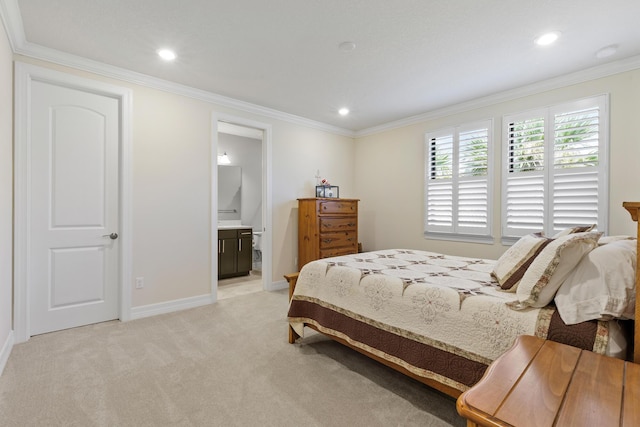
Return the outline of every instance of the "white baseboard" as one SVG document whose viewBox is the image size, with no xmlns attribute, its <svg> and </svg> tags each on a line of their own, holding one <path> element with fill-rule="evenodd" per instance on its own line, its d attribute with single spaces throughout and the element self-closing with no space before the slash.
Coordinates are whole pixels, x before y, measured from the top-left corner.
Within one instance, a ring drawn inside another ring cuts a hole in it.
<svg viewBox="0 0 640 427">
<path fill-rule="evenodd" d="M 132 320 L 168 313 L 201 306 L 213 303 L 211 295 L 208 294 L 200 296 L 187 298 L 160 303 L 134 307 L 131 310 L 130 320 Z M 288 289 L 288 283 L 284 280 L 267 284 L 267 291 L 275 291 L 283 289 Z"/>
<path fill-rule="evenodd" d="M 282 281 L 268 283 L 267 286 L 267 291 L 274 291 L 284 289 L 288 289 L 288 282 L 285 280 L 280 280 Z"/>
<path fill-rule="evenodd" d="M 213 303 L 210 293 L 205 295 L 181 299 L 160 303 L 141 306 L 131 308 L 131 320 L 137 319 L 168 313 L 197 307 Z"/>
<path fill-rule="evenodd" d="M 2 374 L 11 352 L 14 344 L 14 334 L 13 330 L 11 330 L 5 342 L 0 351 L 0 375 Z"/>
</svg>

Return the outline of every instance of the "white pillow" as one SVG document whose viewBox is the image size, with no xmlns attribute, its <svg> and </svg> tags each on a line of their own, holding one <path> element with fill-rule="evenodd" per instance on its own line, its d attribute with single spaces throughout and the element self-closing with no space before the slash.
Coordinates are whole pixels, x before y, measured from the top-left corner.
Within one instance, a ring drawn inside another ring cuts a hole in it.
<svg viewBox="0 0 640 427">
<path fill-rule="evenodd" d="M 558 289 L 568 275 L 580 261 L 583 256 L 595 248 L 602 233 L 598 232 L 584 232 L 571 234 L 557 238 L 547 245 L 535 259 L 525 273 L 520 282 L 516 291 L 518 300 L 507 304 L 514 309 L 523 309 L 529 307 L 544 307 L 552 301 Z"/>
<path fill-rule="evenodd" d="M 582 232 L 592 231 L 596 226 L 596 224 L 591 224 L 593 225 L 582 226 L 578 226 L 569 228 L 562 230 L 551 237 L 554 239 L 571 234 Z"/>
<path fill-rule="evenodd" d="M 603 236 L 599 239 L 598 244 L 598 245 L 602 245 L 621 240 L 631 240 L 636 241 L 636 237 L 633 237 L 625 235 L 616 235 L 612 236 Z"/>
<path fill-rule="evenodd" d="M 505 251 L 505 252 L 496 262 L 491 273 L 500 285 L 501 289 L 506 290 L 515 291 L 519 282 L 530 265 L 543 248 L 552 241 L 538 233 L 523 236 L 515 243 Z"/>
<path fill-rule="evenodd" d="M 561 286 L 556 294 L 555 301 L 559 313 L 563 321 L 567 324 L 574 324 L 594 319 L 607 320 L 614 318 L 635 319 L 635 276 L 637 256 L 637 242 L 635 238 L 615 241 L 599 246 L 584 257 Z"/>
</svg>

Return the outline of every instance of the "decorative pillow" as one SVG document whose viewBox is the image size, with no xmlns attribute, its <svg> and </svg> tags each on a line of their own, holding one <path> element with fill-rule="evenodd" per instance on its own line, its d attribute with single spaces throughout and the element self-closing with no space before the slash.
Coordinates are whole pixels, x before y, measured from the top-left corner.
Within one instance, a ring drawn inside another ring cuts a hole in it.
<svg viewBox="0 0 640 427">
<path fill-rule="evenodd" d="M 574 324 L 594 319 L 607 320 L 614 318 L 634 319 L 635 300 L 636 296 L 635 279 L 637 244 L 636 239 L 625 239 L 615 241 L 599 246 L 584 257 L 559 288 L 555 298 L 555 302 L 559 313 L 563 321 L 567 324 Z"/>
<path fill-rule="evenodd" d="M 593 225 L 579 226 L 573 227 L 562 230 L 554 235 L 552 238 L 554 239 L 571 234 L 582 232 L 586 232 L 591 231 L 596 227 L 596 224 L 591 224 Z"/>
<path fill-rule="evenodd" d="M 629 236 L 627 235 L 616 235 L 612 236 L 603 236 L 599 239 L 598 244 L 598 245 L 602 245 L 622 240 L 631 240 L 636 241 L 636 237 Z"/>
<path fill-rule="evenodd" d="M 516 291 L 518 301 L 507 303 L 512 309 L 523 309 L 529 307 L 544 307 L 552 301 L 556 292 L 565 279 L 579 262 L 583 256 L 595 248 L 602 233 L 598 232 L 585 232 L 566 235 L 554 240 L 546 246 L 534 260 L 523 276 Z"/>
<path fill-rule="evenodd" d="M 504 253 L 497 261 L 491 274 L 498 282 L 503 290 L 508 290 L 515 291 L 518 283 L 522 278 L 527 269 L 536 257 L 552 240 L 545 237 L 540 233 L 536 233 L 523 236 Z"/>
</svg>

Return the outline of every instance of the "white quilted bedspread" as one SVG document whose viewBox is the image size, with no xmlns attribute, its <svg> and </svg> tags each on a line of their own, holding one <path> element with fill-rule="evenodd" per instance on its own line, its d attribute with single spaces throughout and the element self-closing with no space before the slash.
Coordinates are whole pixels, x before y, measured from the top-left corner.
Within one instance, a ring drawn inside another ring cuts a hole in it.
<svg viewBox="0 0 640 427">
<path fill-rule="evenodd" d="M 515 294 L 500 290 L 490 273 L 495 261 L 443 255 L 436 253 L 413 250 L 392 249 L 317 260 L 304 266 L 299 275 L 294 295 L 295 299 L 314 301 L 347 315 L 376 326 L 481 362 L 490 363 L 512 345 L 518 335 L 527 334 L 534 335 L 542 309 L 512 310 L 504 304 L 515 299 Z M 302 336 L 302 325 L 291 321 L 295 330 Z"/>
</svg>

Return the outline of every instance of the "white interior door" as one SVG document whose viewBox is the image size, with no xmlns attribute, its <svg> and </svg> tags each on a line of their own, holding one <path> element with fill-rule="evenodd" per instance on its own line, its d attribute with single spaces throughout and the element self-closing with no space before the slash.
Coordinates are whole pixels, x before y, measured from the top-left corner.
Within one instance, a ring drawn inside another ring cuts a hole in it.
<svg viewBox="0 0 640 427">
<path fill-rule="evenodd" d="M 119 242 L 118 188 L 119 130 L 119 101 L 115 98 L 41 81 L 33 81 L 31 89 L 30 122 L 29 129 L 31 133 L 28 174 L 30 185 L 29 195 L 28 248 L 29 315 L 30 335 L 34 335 L 118 318 L 119 308 L 118 260 Z"/>
</svg>

